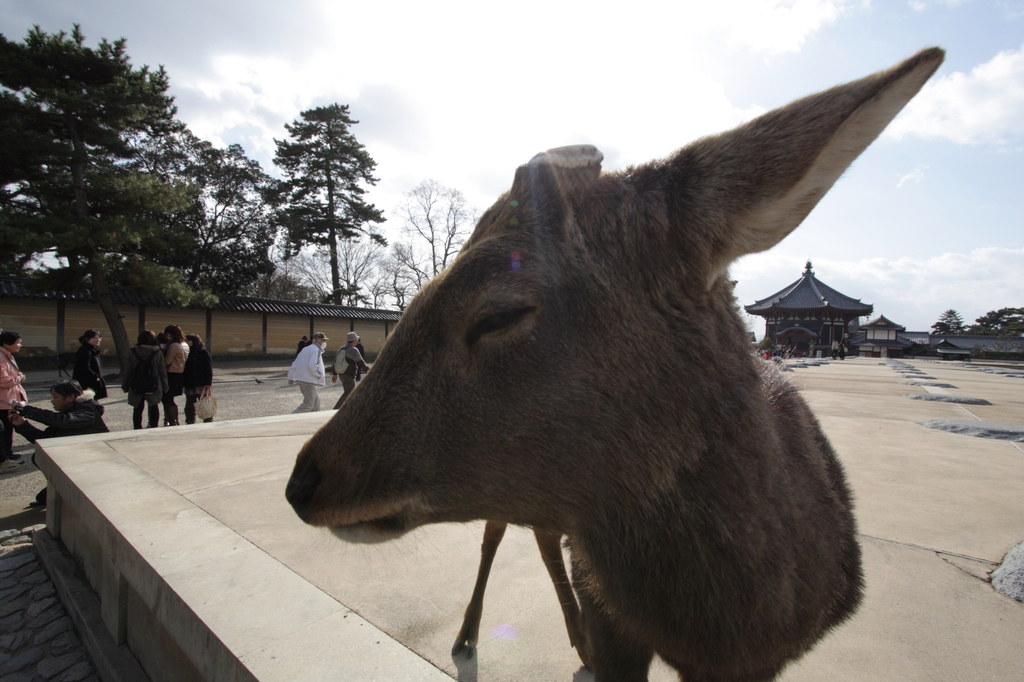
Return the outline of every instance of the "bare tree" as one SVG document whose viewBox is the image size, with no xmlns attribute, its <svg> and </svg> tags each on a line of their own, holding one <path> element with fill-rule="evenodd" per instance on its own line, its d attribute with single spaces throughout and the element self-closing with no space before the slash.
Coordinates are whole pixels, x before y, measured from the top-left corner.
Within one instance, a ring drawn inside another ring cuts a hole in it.
<svg viewBox="0 0 1024 682">
<path fill-rule="evenodd" d="M 338 254 L 340 279 L 343 287 L 345 305 L 369 304 L 372 298 L 370 286 L 383 259 L 385 251 L 384 246 L 375 241 L 351 240 L 343 240 L 339 245 Z"/>
<path fill-rule="evenodd" d="M 314 294 L 313 299 L 317 302 L 331 301 L 332 292 L 330 260 L 327 253 L 319 251 L 300 251 L 289 256 L 287 261 L 305 286 L 309 288 Z"/>
<path fill-rule="evenodd" d="M 308 302 L 320 300 L 316 291 L 306 284 L 304 275 L 300 272 L 296 262 L 292 259 L 284 259 L 279 249 L 271 256 L 274 264 L 274 270 L 269 273 L 262 274 L 251 284 L 240 291 L 241 295 L 277 300 Z"/>
<path fill-rule="evenodd" d="M 392 248 L 392 252 L 381 260 L 376 275 L 373 280 L 368 286 L 368 290 L 372 297 L 373 307 L 383 307 L 390 304 L 399 310 L 404 310 L 409 299 L 415 294 L 425 281 L 417 272 L 408 267 L 400 256 L 408 247 L 403 248 L 396 244 Z"/>
<path fill-rule="evenodd" d="M 337 252 L 338 296 L 335 298 L 334 273 L 329 254 L 322 250 L 311 252 L 300 252 L 290 258 L 306 284 L 316 291 L 318 300 L 325 302 L 338 301 L 340 305 L 355 306 L 369 304 L 373 295 L 368 291 L 384 254 L 384 247 L 377 242 L 357 240 L 343 240 L 338 243 Z"/>
<path fill-rule="evenodd" d="M 476 220 L 476 210 L 468 204 L 461 190 L 448 187 L 433 179 L 427 179 L 405 195 L 405 199 L 395 211 L 404 223 L 402 232 L 412 239 L 404 245 L 395 244 L 394 253 L 405 267 L 412 271 L 417 284 L 417 290 L 428 280 L 438 274 L 448 266 L 457 254 Z"/>
</svg>

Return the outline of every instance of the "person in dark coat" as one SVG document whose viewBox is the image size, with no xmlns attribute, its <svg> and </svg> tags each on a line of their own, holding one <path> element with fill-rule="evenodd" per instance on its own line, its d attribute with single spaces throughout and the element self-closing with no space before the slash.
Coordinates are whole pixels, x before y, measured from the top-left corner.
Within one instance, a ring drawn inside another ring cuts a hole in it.
<svg viewBox="0 0 1024 682">
<path fill-rule="evenodd" d="M 104 409 L 94 398 L 94 392 L 90 389 L 83 389 L 76 380 L 59 380 L 50 387 L 51 402 L 55 411 L 33 407 L 22 401 L 14 401 L 11 405 L 14 410 L 11 415 L 11 422 L 18 433 L 32 443 L 42 438 L 50 438 L 109 432 L 109 430 L 103 419 Z M 46 502 L 46 487 L 37 494 L 36 499 L 30 506 L 43 506 Z M 45 425 L 45 430 L 30 424 L 27 420 L 35 421 Z"/>
<path fill-rule="evenodd" d="M 99 332 L 93 329 L 88 329 L 79 339 L 81 346 L 76 352 L 76 360 L 71 378 L 78 382 L 83 389 L 91 389 L 95 395 L 95 400 L 100 400 L 109 396 L 103 375 L 99 347 L 102 337 Z"/>
<path fill-rule="evenodd" d="M 184 366 L 184 390 L 186 397 L 185 410 L 186 424 L 196 424 L 196 412 L 195 407 L 205 388 L 212 387 L 213 372 L 211 355 L 205 348 L 204 343 L 197 334 L 187 334 L 185 338 L 190 350 Z M 214 421 L 212 417 L 202 420 L 206 423 Z"/>
<path fill-rule="evenodd" d="M 310 342 L 307 337 L 308 336 L 303 335 L 297 345 L 296 358 L 298 355 L 304 348 L 310 344 Z"/>
<path fill-rule="evenodd" d="M 360 338 L 360 341 L 356 344 L 355 348 L 359 351 L 361 357 L 365 360 L 365 350 Z M 355 380 L 357 382 L 359 382 L 363 373 L 362 367 L 357 365 Z"/>
<path fill-rule="evenodd" d="M 129 355 L 129 366 L 123 377 L 122 390 L 128 394 L 127 401 L 133 408 L 133 427 L 141 430 L 143 406 L 148 404 L 148 428 L 155 428 L 159 426 L 160 416 L 160 406 L 163 394 L 168 390 L 167 372 L 163 354 L 159 347 L 155 334 L 149 330 L 145 330 L 138 335 L 138 344 L 131 347 Z M 132 374 L 139 362 L 148 362 L 152 365 L 157 378 L 158 385 L 155 391 L 143 394 L 136 394 L 130 387 Z"/>
</svg>

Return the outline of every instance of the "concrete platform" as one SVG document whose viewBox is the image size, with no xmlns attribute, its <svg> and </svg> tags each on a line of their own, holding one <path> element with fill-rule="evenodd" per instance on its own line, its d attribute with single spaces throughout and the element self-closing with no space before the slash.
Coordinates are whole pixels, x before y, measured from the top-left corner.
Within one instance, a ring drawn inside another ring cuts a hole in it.
<svg viewBox="0 0 1024 682">
<path fill-rule="evenodd" d="M 366 546 L 347 545 L 298 521 L 282 495 L 298 448 L 333 412 L 329 412 L 62 439 L 45 444 L 41 465 L 51 484 L 47 530 L 73 556 L 98 597 L 102 620 L 115 646 L 131 651 L 152 680 L 424 680 L 585 682 L 592 679 L 568 644 L 555 594 L 529 531 L 510 528 L 496 558 L 488 590 L 477 657 L 469 661 L 449 654 L 475 577 L 483 523 L 423 527 L 394 543 Z M 994 591 L 986 576 L 1024 536 L 1024 444 L 970 437 L 925 429 L 916 422 L 939 418 L 968 418 L 1024 424 L 1024 381 L 936 363 L 910 361 L 931 376 L 959 387 L 948 392 L 989 399 L 991 407 L 912 401 L 901 396 L 927 389 L 899 384 L 904 379 L 877 359 L 849 359 L 788 374 L 800 387 L 844 461 L 855 494 L 867 575 L 867 600 L 857 615 L 781 676 L 786 681 L 837 680 L 1024 680 L 1024 606 Z M 650 675 L 653 682 L 678 679 L 657 661 Z"/>
</svg>

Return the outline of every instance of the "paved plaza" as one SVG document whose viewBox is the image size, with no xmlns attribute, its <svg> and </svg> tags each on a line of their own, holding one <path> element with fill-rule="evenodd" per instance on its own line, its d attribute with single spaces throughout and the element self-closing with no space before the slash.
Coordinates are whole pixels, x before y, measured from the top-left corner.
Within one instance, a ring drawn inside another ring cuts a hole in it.
<svg viewBox="0 0 1024 682">
<path fill-rule="evenodd" d="M 84 533 L 89 524 L 104 524 L 129 595 L 173 621 L 165 626 L 198 674 L 210 679 L 307 680 L 444 680 L 585 682 L 592 679 L 568 644 L 557 600 L 529 531 L 511 528 L 498 552 L 486 597 L 478 656 L 468 661 L 450 653 L 475 576 L 483 523 L 428 526 L 386 545 L 349 545 L 301 523 L 284 500 L 283 489 L 299 447 L 332 411 L 133 432 L 112 433 L 50 443 L 44 467 Z M 963 435 L 922 427 L 929 419 L 1024 424 L 1024 379 L 943 363 L 910 360 L 907 364 L 950 388 L 909 384 L 898 367 L 879 359 L 855 358 L 799 368 L 789 374 L 817 415 L 844 464 L 854 493 L 866 574 L 866 600 L 858 613 L 780 677 L 787 682 L 828 680 L 901 681 L 1024 679 L 1024 605 L 993 590 L 987 575 L 1024 536 L 1024 443 Z M 983 398 L 990 406 L 908 399 L 915 393 Z M 132 633 L 129 619 L 126 640 L 146 666 L 154 643 Z M 653 682 L 677 679 L 658 662 L 650 673 Z M 63 541 L 76 543 L 70 527 Z"/>
</svg>

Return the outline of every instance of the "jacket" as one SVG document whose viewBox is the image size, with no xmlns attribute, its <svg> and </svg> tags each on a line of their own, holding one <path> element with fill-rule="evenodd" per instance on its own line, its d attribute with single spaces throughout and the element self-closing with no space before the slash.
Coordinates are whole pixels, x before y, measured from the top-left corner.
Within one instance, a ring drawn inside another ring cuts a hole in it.
<svg viewBox="0 0 1024 682">
<path fill-rule="evenodd" d="M 37 408 L 29 405 L 20 409 L 19 413 L 26 418 L 46 425 L 46 429 L 42 430 L 27 422 L 15 426 L 15 431 L 33 443 L 40 438 L 63 437 L 108 432 L 109 430 L 103 420 L 104 407 L 95 401 L 93 390 L 86 390 L 66 412 L 58 412 Z"/>
<path fill-rule="evenodd" d="M 189 354 L 189 346 L 184 343 L 171 342 L 167 345 L 164 359 L 166 366 L 166 371 L 172 373 L 182 373 Z"/>
<path fill-rule="evenodd" d="M 13 356 L 6 349 L 0 348 L 0 410 L 9 410 L 9 400 L 27 401 L 27 396 L 21 384 L 25 377 L 21 372 Z"/>
<path fill-rule="evenodd" d="M 100 360 L 100 349 L 87 343 L 83 343 L 76 352 L 76 360 L 72 375 L 72 378 L 84 388 L 92 389 L 95 393 L 95 399 L 99 400 L 107 397 L 108 393 L 102 371 L 102 366 Z"/>
<path fill-rule="evenodd" d="M 347 344 L 338 350 L 333 368 L 333 373 L 342 375 L 355 377 L 357 368 L 365 372 L 369 370 L 357 346 Z"/>
<path fill-rule="evenodd" d="M 129 354 L 129 365 L 127 371 L 123 374 L 121 389 L 128 394 L 128 403 L 133 407 L 139 406 L 144 397 L 151 406 L 160 403 L 163 393 L 168 390 L 167 370 L 162 353 L 158 346 L 133 345 Z M 152 363 L 156 372 L 158 387 L 157 391 L 144 396 L 134 394 L 130 389 L 130 383 L 133 372 L 139 361 Z"/>
<path fill-rule="evenodd" d="M 184 367 L 184 388 L 188 389 L 193 388 L 199 388 L 211 385 L 213 376 L 212 359 L 210 354 L 207 350 L 203 349 L 192 348 L 186 360 Z"/>
<path fill-rule="evenodd" d="M 325 387 L 325 370 L 322 357 L 323 350 L 318 343 L 312 343 L 301 350 L 288 371 L 288 380 L 303 384 L 313 385 L 321 387 Z"/>
</svg>

